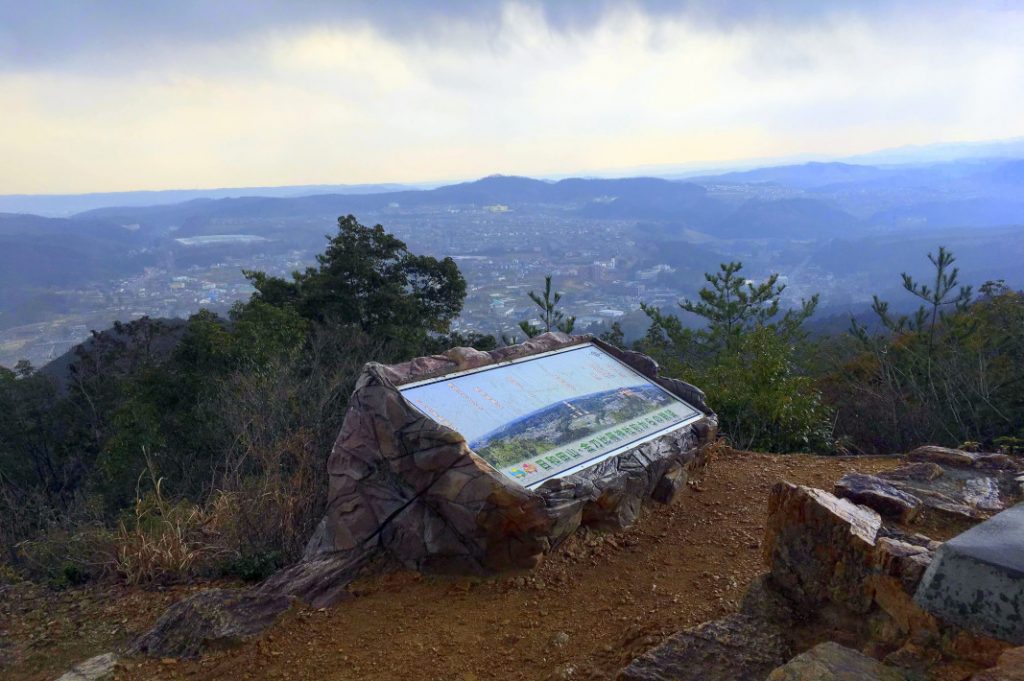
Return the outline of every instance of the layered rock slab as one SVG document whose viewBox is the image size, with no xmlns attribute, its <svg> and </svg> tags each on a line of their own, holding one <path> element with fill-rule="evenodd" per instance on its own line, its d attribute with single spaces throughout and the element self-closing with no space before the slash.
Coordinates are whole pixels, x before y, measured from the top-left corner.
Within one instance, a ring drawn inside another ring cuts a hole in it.
<svg viewBox="0 0 1024 681">
<path fill-rule="evenodd" d="M 633 660 L 618 676 L 619 681 L 762 681 L 769 672 L 783 662 L 790 653 L 788 645 L 780 630 L 761 619 L 739 614 L 733 614 L 721 619 L 705 623 L 674 635 L 657 647 Z"/>
<path fill-rule="evenodd" d="M 925 573 L 914 598 L 921 607 L 944 620 L 974 632 L 1019 645 L 1024 643 L 1024 502 L 1003 512 L 944 543 Z"/>
<path fill-rule="evenodd" d="M 767 677 L 767 681 L 908 681 L 904 674 L 856 651 L 833 642 L 827 642 L 818 645 L 793 659 L 783 666 L 776 669 Z"/>
<path fill-rule="evenodd" d="M 764 556 L 772 582 L 790 601 L 803 610 L 813 611 L 830 602 L 848 607 L 855 612 L 866 612 L 872 605 L 872 592 L 865 584 L 864 575 L 872 571 L 875 543 L 883 521 L 876 511 L 818 489 L 779 481 L 770 492 Z"/>
<path fill-rule="evenodd" d="M 834 491 L 837 496 L 848 499 L 852 502 L 870 507 L 882 515 L 902 523 L 908 523 L 916 517 L 923 504 L 918 497 L 901 490 L 891 483 L 872 475 L 857 473 L 849 473 L 836 482 Z"/>
</svg>

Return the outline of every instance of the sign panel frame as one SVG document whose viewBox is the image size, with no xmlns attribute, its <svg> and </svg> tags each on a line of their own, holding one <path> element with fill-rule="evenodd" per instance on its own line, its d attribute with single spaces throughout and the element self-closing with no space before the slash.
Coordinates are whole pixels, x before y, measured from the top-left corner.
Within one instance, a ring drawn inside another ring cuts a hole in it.
<svg viewBox="0 0 1024 681">
<path fill-rule="evenodd" d="M 414 408 L 425 416 L 459 431 L 457 424 L 448 422 L 437 411 L 422 403 L 417 403 L 412 394 L 417 388 L 455 381 L 466 376 L 505 369 L 515 365 L 533 362 L 561 354 L 591 350 L 613 362 L 637 379 L 637 384 L 644 388 L 653 387 L 654 391 L 685 408 L 691 413 L 662 427 L 650 430 L 654 421 L 646 415 L 634 420 L 644 421 L 644 427 L 639 429 L 632 423 L 633 433 L 628 424 L 613 424 L 612 429 L 625 435 L 626 441 L 593 454 L 585 453 L 583 460 L 568 467 L 550 471 L 539 471 L 535 465 L 521 467 L 532 467 L 531 477 L 536 477 L 528 482 L 516 478 L 526 477 L 522 470 L 516 469 L 512 472 L 503 471 L 483 454 L 477 453 L 496 473 L 531 490 L 541 485 L 548 480 L 567 476 L 590 467 L 610 458 L 692 424 L 705 416 L 700 410 L 591 341 L 503 362 L 451 373 L 398 386 L 398 389 Z M 449 386 L 459 393 L 458 385 L 453 383 Z M 566 447 L 558 446 L 551 451 L 557 451 Z M 665 410 L 673 416 L 679 417 L 670 410 Z M 617 388 L 621 392 L 630 388 Z M 530 461 L 529 456 L 521 461 Z M 550 405 L 558 404 L 558 399 Z"/>
</svg>

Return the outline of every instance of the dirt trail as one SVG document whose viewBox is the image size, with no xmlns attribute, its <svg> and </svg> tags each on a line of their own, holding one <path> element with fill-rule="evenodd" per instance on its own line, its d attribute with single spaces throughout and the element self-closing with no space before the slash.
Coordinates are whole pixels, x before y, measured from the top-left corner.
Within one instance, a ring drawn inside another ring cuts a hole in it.
<svg viewBox="0 0 1024 681">
<path fill-rule="evenodd" d="M 198 662 L 132 661 L 117 676 L 123 679 L 330 679 L 409 680 L 562 679 L 611 678 L 629 659 L 676 631 L 734 610 L 749 581 L 763 571 L 760 553 L 768 489 L 779 478 L 829 489 L 836 479 L 848 471 L 874 472 L 895 466 L 893 458 L 831 458 L 802 455 L 782 456 L 728 452 L 719 455 L 672 507 L 651 506 L 632 529 L 618 533 L 579 533 L 551 556 L 534 572 L 491 579 L 423 577 L 409 572 L 362 579 L 351 587 L 358 597 L 329 610 L 294 609 L 266 635 L 239 648 L 213 653 Z M 46 679 L 67 666 L 62 654 L 9 668 L 10 678 Z M 160 608 L 146 606 L 144 617 L 135 612 L 126 633 L 146 627 Z M 116 617 L 107 621 L 86 619 L 77 625 L 78 635 L 120 621 Z M 105 651 L 98 640 L 90 652 L 74 646 L 79 659 Z M 136 589 L 125 596 L 145 600 Z M 58 649 L 68 640 L 51 641 Z M 162 602 L 167 594 L 152 594 Z"/>
</svg>

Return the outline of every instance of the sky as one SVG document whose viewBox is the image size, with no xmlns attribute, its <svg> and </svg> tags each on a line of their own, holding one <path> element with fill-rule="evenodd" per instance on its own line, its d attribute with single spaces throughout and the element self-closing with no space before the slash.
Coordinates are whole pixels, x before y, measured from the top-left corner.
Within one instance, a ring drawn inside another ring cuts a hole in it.
<svg viewBox="0 0 1024 681">
<path fill-rule="evenodd" d="M 806 155 L 839 156 L 910 144 L 1024 136 L 1024 1 L 923 2 L 725 1 L 720 2 L 480 0 L 357 2 L 261 0 L 92 1 L 0 0 L 0 194 L 314 184 L 447 181 L 497 173 L 548 176 L 632 170 L 639 167 Z"/>
</svg>

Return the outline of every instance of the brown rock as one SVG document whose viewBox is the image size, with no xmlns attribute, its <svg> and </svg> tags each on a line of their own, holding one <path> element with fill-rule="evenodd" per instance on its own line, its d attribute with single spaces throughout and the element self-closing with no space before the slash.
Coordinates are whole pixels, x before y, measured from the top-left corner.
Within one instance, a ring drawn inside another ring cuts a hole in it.
<svg viewBox="0 0 1024 681">
<path fill-rule="evenodd" d="M 801 608 L 815 609 L 829 602 L 844 606 L 855 612 L 868 612 L 873 601 L 865 580 L 872 570 L 875 541 L 882 522 L 877 512 L 818 489 L 780 482 L 773 487 L 770 494 L 764 553 L 772 581 L 788 598 Z"/>
<path fill-rule="evenodd" d="M 842 477 L 835 485 L 834 491 L 835 495 L 872 508 L 883 516 L 890 518 L 902 523 L 909 523 L 918 513 L 922 506 L 921 500 L 878 477 L 859 473 L 850 473 Z"/>
<path fill-rule="evenodd" d="M 906 677 L 899 671 L 883 664 L 856 651 L 832 642 L 827 642 L 818 645 L 771 672 L 767 681 L 906 681 Z"/>
<path fill-rule="evenodd" d="M 897 668 L 910 674 L 915 678 L 927 678 L 931 669 L 942 662 L 942 656 L 936 648 L 923 646 L 913 643 L 907 643 L 899 649 L 891 653 L 884 658 L 884 663 L 889 666 Z"/>
<path fill-rule="evenodd" d="M 788 646 L 780 630 L 761 620 L 743 615 L 733 614 L 719 620 L 705 623 L 672 636 L 659 646 L 633 660 L 618 676 L 619 681 L 761 681 L 769 671 L 786 659 Z"/>
<path fill-rule="evenodd" d="M 974 675 L 971 681 L 1024 681 L 1024 647 L 1018 647 L 1006 651 L 1001 654 L 995 667 L 986 670 Z"/>
<path fill-rule="evenodd" d="M 687 470 L 681 465 L 674 465 L 662 475 L 656 484 L 650 498 L 659 503 L 666 504 L 671 504 L 676 498 L 679 492 L 685 488 L 688 478 Z"/>
<path fill-rule="evenodd" d="M 908 453 L 906 457 L 908 461 L 922 461 L 955 467 L 972 468 L 981 455 L 961 450 L 931 445 L 926 445 L 917 448 Z"/>
<path fill-rule="evenodd" d="M 974 466 L 976 468 L 989 470 L 1008 471 L 1015 472 L 1024 470 L 1024 466 L 1019 459 L 1010 456 L 1006 454 L 996 453 L 980 454 L 975 461 Z"/>
<path fill-rule="evenodd" d="M 905 590 L 910 594 L 914 593 L 920 581 L 932 558 L 931 552 L 925 547 L 887 537 L 877 540 L 875 555 L 875 567 L 880 574 L 897 578 L 902 583 Z"/>
</svg>

